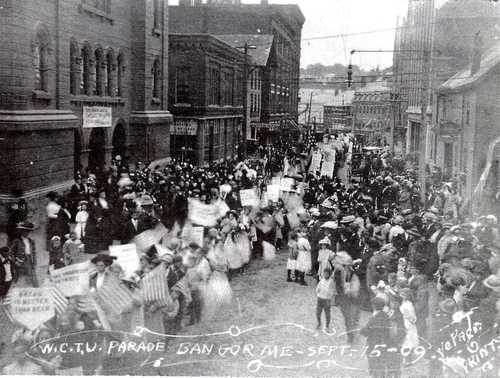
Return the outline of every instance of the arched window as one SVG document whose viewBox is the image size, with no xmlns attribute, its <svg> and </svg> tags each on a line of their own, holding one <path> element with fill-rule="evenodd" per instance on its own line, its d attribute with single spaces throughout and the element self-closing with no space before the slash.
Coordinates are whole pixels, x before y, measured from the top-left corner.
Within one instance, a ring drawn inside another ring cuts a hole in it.
<svg viewBox="0 0 500 378">
<path fill-rule="evenodd" d="M 106 57 L 107 78 L 107 82 L 106 95 L 109 96 L 114 96 L 115 94 L 114 72 L 116 71 L 116 63 L 115 63 L 113 50 L 110 49 L 107 54 Z"/>
<path fill-rule="evenodd" d="M 81 75 L 79 73 L 81 65 L 80 60 L 81 62 L 80 53 L 76 41 L 72 40 L 70 44 L 70 93 L 73 95 L 77 95 L 79 92 L 79 88 L 81 79 Z"/>
<path fill-rule="evenodd" d="M 81 71 L 80 80 L 80 94 L 90 95 L 90 64 L 91 66 L 90 59 L 90 49 L 88 45 L 85 45 L 81 50 L 80 73 Z"/>
<path fill-rule="evenodd" d="M 160 98 L 161 84 L 161 74 L 160 59 L 156 58 L 153 64 L 153 89 L 152 94 L 153 98 L 158 99 Z"/>
<path fill-rule="evenodd" d="M 125 59 L 123 53 L 120 53 L 117 58 L 117 76 L 116 95 L 120 97 L 123 96 L 123 78 L 125 70 Z"/>
<path fill-rule="evenodd" d="M 95 52 L 95 65 L 96 79 L 96 83 L 94 91 L 94 95 L 101 96 L 103 95 L 104 91 L 104 80 L 105 76 L 103 66 L 104 66 L 104 62 L 102 50 L 99 47 Z"/>
<path fill-rule="evenodd" d="M 38 31 L 36 35 L 35 40 L 33 44 L 33 55 L 34 77 L 34 84 L 35 90 L 46 91 L 48 90 L 48 71 L 49 73 L 48 65 L 49 43 L 49 35 L 47 29 L 42 27 Z"/>
</svg>

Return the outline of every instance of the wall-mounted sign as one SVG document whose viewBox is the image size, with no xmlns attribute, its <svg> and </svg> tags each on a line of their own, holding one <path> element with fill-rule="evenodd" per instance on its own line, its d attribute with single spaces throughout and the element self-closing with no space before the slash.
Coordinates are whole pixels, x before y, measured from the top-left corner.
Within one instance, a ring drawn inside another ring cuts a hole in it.
<svg viewBox="0 0 500 378">
<path fill-rule="evenodd" d="M 83 107 L 83 128 L 107 128 L 112 126 L 112 107 Z"/>
<path fill-rule="evenodd" d="M 197 135 L 198 125 L 196 121 L 192 120 L 175 120 L 173 124 L 171 124 L 170 129 L 170 134 L 173 135 Z"/>
</svg>

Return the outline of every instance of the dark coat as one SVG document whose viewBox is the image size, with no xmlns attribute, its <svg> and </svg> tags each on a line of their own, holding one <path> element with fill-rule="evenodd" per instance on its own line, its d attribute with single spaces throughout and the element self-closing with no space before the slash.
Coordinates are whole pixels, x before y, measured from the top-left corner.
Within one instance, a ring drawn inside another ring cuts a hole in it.
<svg viewBox="0 0 500 378">
<path fill-rule="evenodd" d="M 14 240 L 11 247 L 12 255 L 15 261 L 15 275 L 16 279 L 22 275 L 29 276 L 32 280 L 34 288 L 38 286 L 38 283 L 36 277 L 35 268 L 37 264 L 36 251 L 35 241 L 28 237 L 31 251 L 31 255 L 26 255 L 25 246 L 21 238 Z"/>
<path fill-rule="evenodd" d="M 360 330 L 360 334 L 366 337 L 366 343 L 370 350 L 376 345 L 382 344 L 386 344 L 390 337 L 389 326 L 390 324 L 389 319 L 386 313 L 381 310 L 374 315 L 370 318 L 366 325 Z"/>
</svg>

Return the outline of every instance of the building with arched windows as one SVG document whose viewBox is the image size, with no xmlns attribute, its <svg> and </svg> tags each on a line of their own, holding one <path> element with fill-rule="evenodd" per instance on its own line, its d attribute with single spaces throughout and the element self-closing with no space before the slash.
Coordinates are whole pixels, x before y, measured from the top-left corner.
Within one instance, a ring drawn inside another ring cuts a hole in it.
<svg viewBox="0 0 500 378">
<path fill-rule="evenodd" d="M 119 154 L 130 162 L 158 160 L 169 156 L 169 133 L 172 117 L 168 111 L 168 0 L 66 0 L 62 1 L 38 0 L 34 1 L 3 1 L 0 10 L 0 40 L 2 47 L 0 56 L 0 176 L 9 180 L 0 180 L 0 201 L 4 203 L 14 199 L 13 193 L 22 193 L 25 198 L 41 197 L 46 192 L 66 188 L 80 169 L 90 167 L 95 171 L 109 164 L 113 155 Z"/>
</svg>

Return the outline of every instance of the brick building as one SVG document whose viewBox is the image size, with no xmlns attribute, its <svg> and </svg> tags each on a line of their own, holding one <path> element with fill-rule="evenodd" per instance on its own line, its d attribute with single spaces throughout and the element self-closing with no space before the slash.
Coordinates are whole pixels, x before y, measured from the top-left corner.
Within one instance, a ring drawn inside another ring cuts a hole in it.
<svg viewBox="0 0 500 378">
<path fill-rule="evenodd" d="M 51 190 L 63 189 L 71 183 L 75 172 L 80 166 L 101 166 L 110 161 L 112 154 L 121 154 L 133 160 L 154 160 L 169 156 L 168 131 L 172 117 L 168 111 L 168 25 L 168 0 L 64 0 L 5 0 L 0 8 L 0 37 L 2 48 L 0 55 L 0 134 L 2 146 L 0 150 L 0 175 L 10 179 L 0 182 L 0 194 L 3 202 L 12 200 L 12 193 L 22 191 L 27 198 L 36 198 Z"/>
<path fill-rule="evenodd" d="M 352 102 L 353 131 L 356 136 L 360 137 L 365 144 L 372 144 L 382 146 L 389 144 L 391 135 L 391 129 L 393 121 L 393 112 L 391 98 L 391 90 L 385 81 L 378 81 L 373 83 L 369 83 L 366 87 L 356 90 Z"/>
<path fill-rule="evenodd" d="M 171 127 L 171 153 L 173 157 L 183 159 L 199 165 L 236 156 L 238 147 L 241 143 L 243 111 L 242 90 L 243 65 L 245 54 L 213 36 L 205 34 L 170 34 L 169 49 L 170 54 L 169 67 L 170 75 L 169 98 L 171 112 L 174 116 L 174 122 Z"/>
<path fill-rule="evenodd" d="M 169 31 L 175 33 L 199 33 L 217 35 L 253 35 L 260 34 L 273 36 L 269 61 L 262 73 L 261 96 L 261 127 L 277 138 L 291 129 L 298 130 L 298 111 L 300 60 L 300 48 L 302 28 L 305 21 L 304 16 L 297 5 L 288 5 L 268 4 L 267 0 L 258 4 L 243 4 L 239 1 L 212 1 L 206 4 L 202 4 L 198 1 L 182 1 L 179 6 L 171 6 L 169 12 Z"/>
<path fill-rule="evenodd" d="M 500 113 L 498 105 L 500 98 L 500 44 L 497 44 L 481 55 L 480 49 L 476 49 L 471 65 L 461 70 L 441 86 L 436 94 L 435 126 L 430 139 L 435 152 L 432 161 L 440 167 L 447 178 L 459 178 L 461 194 L 466 198 L 470 197 L 486 165 L 488 149 L 493 141 L 500 136 Z M 494 195 L 500 186 L 500 147 L 496 146 L 494 150 L 490 180 L 490 190 Z"/>
</svg>

